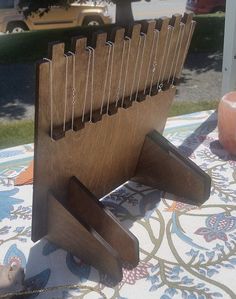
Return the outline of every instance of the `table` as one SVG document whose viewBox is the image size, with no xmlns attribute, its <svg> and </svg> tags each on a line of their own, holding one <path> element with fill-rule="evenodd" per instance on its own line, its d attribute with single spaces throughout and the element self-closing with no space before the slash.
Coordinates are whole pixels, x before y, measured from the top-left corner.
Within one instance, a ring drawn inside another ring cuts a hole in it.
<svg viewBox="0 0 236 299">
<path fill-rule="evenodd" d="M 0 263 L 5 265 L 16 263 L 25 268 L 26 276 L 26 285 L 37 289 L 52 288 L 46 292 L 38 294 L 33 294 L 28 298 L 97 298 L 138 299 L 159 298 L 163 299 L 178 298 L 190 299 L 217 298 L 236 298 L 236 184 L 236 159 L 228 154 L 220 145 L 217 139 L 217 114 L 211 110 L 168 119 L 164 135 L 179 148 L 184 155 L 189 157 L 212 177 L 212 187 L 210 199 L 200 208 L 190 205 L 179 203 L 178 198 L 152 188 L 134 183 L 129 183 L 116 190 L 104 199 L 104 203 L 139 240 L 140 246 L 140 263 L 134 270 L 124 269 L 123 281 L 115 287 L 111 287 L 109 279 L 70 254 L 45 240 L 34 243 L 30 240 L 32 193 L 32 174 L 31 169 L 34 149 L 32 144 L 6 149 L 0 151 Z M 62 286 L 80 284 L 79 288 L 67 288 Z"/>
</svg>

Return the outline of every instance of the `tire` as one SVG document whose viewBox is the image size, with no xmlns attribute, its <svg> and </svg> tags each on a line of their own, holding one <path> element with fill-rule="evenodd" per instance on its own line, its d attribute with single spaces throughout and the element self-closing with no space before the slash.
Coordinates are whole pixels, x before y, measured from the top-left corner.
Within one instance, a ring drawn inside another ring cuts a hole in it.
<svg viewBox="0 0 236 299">
<path fill-rule="evenodd" d="M 100 26 L 104 24 L 104 23 L 100 16 L 86 16 L 83 21 L 82 26 Z"/>
<path fill-rule="evenodd" d="M 8 24 L 6 29 L 6 33 L 21 33 L 25 31 L 28 31 L 28 27 L 24 24 L 26 23 L 20 22 L 12 22 Z"/>
<path fill-rule="evenodd" d="M 225 12 L 225 7 L 217 7 L 211 12 L 216 13 L 221 13 Z"/>
</svg>

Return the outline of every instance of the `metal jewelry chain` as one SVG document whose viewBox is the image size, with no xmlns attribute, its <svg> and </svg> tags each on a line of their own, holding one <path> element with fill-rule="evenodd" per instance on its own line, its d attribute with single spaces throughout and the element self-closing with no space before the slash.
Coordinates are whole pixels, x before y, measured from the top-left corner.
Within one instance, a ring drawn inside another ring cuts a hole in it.
<svg viewBox="0 0 236 299">
<path fill-rule="evenodd" d="M 72 63 L 73 61 L 72 70 L 72 107 L 71 124 L 71 129 L 73 132 L 74 124 L 74 119 L 75 109 L 76 95 L 75 82 L 76 82 L 75 78 L 76 80 L 76 62 L 75 57 L 76 57 L 75 53 L 74 53 L 70 51 L 68 53 L 72 55 Z"/>
<path fill-rule="evenodd" d="M 180 24 L 181 28 L 181 38 L 180 40 L 178 52 L 175 66 L 172 79 L 172 83 L 170 84 L 174 85 L 174 81 L 176 76 L 177 68 L 179 61 L 180 53 L 181 47 L 182 49 L 182 45 L 185 29 L 185 24 L 183 23 Z"/>
<path fill-rule="evenodd" d="M 125 45 L 125 39 L 123 42 L 122 56 L 121 61 L 121 65 L 119 78 L 117 91 L 116 98 L 116 107 L 118 106 L 118 102 L 120 98 L 121 84 L 122 77 L 123 71 L 124 60 L 125 48 L 126 48 Z"/>
<path fill-rule="evenodd" d="M 140 54 L 141 41 L 141 37 L 140 35 L 138 44 L 138 48 L 135 64 L 134 71 L 134 75 L 131 89 L 130 96 L 130 101 L 132 100 L 132 96 L 134 88 L 136 76 L 137 71 L 138 61 Z"/>
<path fill-rule="evenodd" d="M 166 57 L 165 66 L 164 68 L 162 81 L 164 81 L 167 68 L 168 62 L 169 59 L 171 46 L 173 33 L 174 31 L 174 27 L 170 26 L 171 28 L 170 27 L 171 32 L 169 42 L 167 53 Z"/>
<path fill-rule="evenodd" d="M 152 68 L 152 75 L 151 82 L 150 86 L 149 95 L 151 95 L 152 88 L 153 86 L 154 76 L 156 71 L 157 63 L 157 52 L 159 51 L 157 51 L 159 47 L 159 41 L 160 33 L 156 28 L 155 31 L 156 41 L 156 45 L 155 50 L 153 63 Z"/>
<path fill-rule="evenodd" d="M 142 35 L 144 42 L 143 40 L 143 45 L 141 59 L 139 73 L 137 86 L 135 100 L 136 102 L 138 97 L 139 87 L 140 85 L 142 72 L 144 60 L 144 55 L 146 47 L 146 39 L 147 37 L 145 33 L 141 32 L 141 37 Z"/>
<path fill-rule="evenodd" d="M 49 62 L 49 86 L 50 102 L 50 136 L 52 141 L 54 141 L 53 136 L 53 122 L 54 124 L 53 117 L 53 86 L 53 69 L 52 60 L 48 59 L 49 58 L 45 58 L 43 59 Z"/>
<path fill-rule="evenodd" d="M 191 37 L 193 33 L 194 27 L 195 22 L 193 21 L 192 20 L 191 24 L 188 37 L 184 53 L 183 58 L 181 65 L 180 71 L 181 70 L 182 70 L 185 60 L 186 56 L 187 56 L 187 52 L 190 45 L 191 39 Z"/>
<path fill-rule="evenodd" d="M 161 87 L 160 84 L 162 73 L 163 68 L 164 64 L 166 51 L 169 37 L 169 33 L 170 33 L 171 26 L 168 26 L 167 35 L 165 42 L 164 49 L 163 53 L 164 53 L 161 64 L 159 76 L 157 84 L 157 89 L 159 89 L 160 91 Z"/>
<path fill-rule="evenodd" d="M 65 91 L 64 98 L 65 96 L 64 107 L 64 114 L 63 129 L 64 133 L 66 130 L 66 123 L 67 107 L 67 102 L 68 96 L 67 92 L 68 84 L 68 57 L 69 56 L 65 55 L 64 56 L 66 60 L 65 69 Z"/>
<path fill-rule="evenodd" d="M 87 99 L 88 87 L 89 75 L 91 60 L 91 51 L 87 46 L 86 50 L 88 50 L 88 57 L 87 72 L 86 77 L 85 90 L 84 101 L 82 115 L 82 122 L 84 122 L 85 114 L 86 105 Z"/>
<path fill-rule="evenodd" d="M 103 297 L 101 298 L 107 299 L 106 295 L 99 289 L 95 287 L 88 286 L 86 285 L 75 284 L 73 285 L 61 285 L 53 287 L 49 287 L 42 289 L 37 289 L 30 291 L 11 292 L 3 294 L 0 295 L 0 298 L 11 298 L 17 296 L 23 296 L 28 295 L 39 294 L 48 292 L 52 291 L 56 291 L 64 289 L 72 290 L 75 289 L 88 290 L 92 292 L 96 292 L 100 294 Z"/>
<path fill-rule="evenodd" d="M 92 122 L 93 110 L 94 93 L 94 77 L 95 61 L 95 52 L 94 48 L 93 48 L 89 46 L 89 47 L 86 48 L 92 52 L 89 53 L 92 53 L 92 62 L 91 79 L 91 91 L 90 96 L 91 94 L 90 103 L 90 117 L 89 121 Z"/>
<path fill-rule="evenodd" d="M 102 104 L 101 102 L 100 114 L 103 114 L 103 109 L 106 96 L 107 83 L 108 79 L 109 66 L 110 62 L 111 51 L 111 47 L 110 43 L 106 42 L 106 46 L 107 45 L 109 46 L 108 51 L 107 63 L 106 68 L 105 78 L 103 91 Z"/>
<path fill-rule="evenodd" d="M 125 39 L 127 40 L 128 44 L 128 49 L 127 62 L 125 74 L 124 81 L 123 93 L 121 107 L 123 107 L 125 95 L 126 87 L 128 72 L 129 64 L 130 56 L 131 42 L 131 38 L 130 38 L 126 36 Z"/>
<path fill-rule="evenodd" d="M 171 76 L 173 70 L 174 64 L 174 63 L 176 60 L 176 56 L 178 47 L 180 40 L 181 31 L 182 27 L 180 27 L 184 25 L 185 24 L 181 23 L 179 29 L 177 40 L 176 44 L 175 45 L 174 53 L 171 65 L 171 67 L 169 72 L 168 81 L 169 84 Z"/>
<path fill-rule="evenodd" d="M 154 31 L 153 33 L 154 37 L 153 39 L 152 46 L 149 57 L 149 61 L 148 66 L 146 77 L 144 90 L 143 93 L 146 94 L 147 85 L 150 72 L 151 68 L 152 57 L 153 55 L 154 48 L 155 42 L 156 32 Z"/>
<path fill-rule="evenodd" d="M 109 106 L 111 94 L 112 79 L 113 73 L 114 57 L 115 44 L 110 41 L 107 42 L 107 43 L 111 48 L 112 49 L 111 52 L 111 58 L 110 75 L 109 81 L 108 96 L 107 107 L 106 112 L 108 115 L 109 107 Z"/>
</svg>

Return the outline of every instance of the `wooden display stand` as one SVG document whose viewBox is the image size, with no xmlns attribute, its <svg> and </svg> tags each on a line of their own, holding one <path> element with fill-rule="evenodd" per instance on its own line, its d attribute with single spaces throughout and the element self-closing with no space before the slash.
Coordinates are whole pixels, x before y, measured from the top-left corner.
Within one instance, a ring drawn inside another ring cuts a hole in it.
<svg viewBox="0 0 236 299">
<path fill-rule="evenodd" d="M 156 187 L 183 197 L 192 204 L 199 205 L 208 198 L 210 190 L 210 179 L 203 171 L 188 159 L 183 157 L 161 134 L 165 125 L 169 109 L 176 91 L 175 82 L 179 78 L 195 26 L 191 15 L 180 16 L 175 14 L 170 21 L 167 17 L 156 21 L 136 23 L 125 37 L 125 29 L 114 29 L 111 34 L 103 33 L 96 35 L 96 45 L 92 48 L 85 38 L 74 39 L 72 52 L 64 55 L 64 44 L 60 43 L 50 45 L 50 59 L 45 59 L 38 64 L 38 95 L 36 107 L 35 163 L 32 238 L 35 242 L 43 236 L 104 272 L 117 282 L 122 279 L 122 261 L 126 261 L 135 267 L 139 261 L 138 240 L 121 225 L 102 205 L 99 199 L 128 180 L 133 180 Z"/>
</svg>

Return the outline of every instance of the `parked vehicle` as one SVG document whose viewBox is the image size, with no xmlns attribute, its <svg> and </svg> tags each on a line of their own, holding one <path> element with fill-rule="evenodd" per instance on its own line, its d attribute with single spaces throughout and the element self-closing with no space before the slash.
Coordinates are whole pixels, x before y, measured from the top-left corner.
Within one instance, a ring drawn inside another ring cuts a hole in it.
<svg viewBox="0 0 236 299">
<path fill-rule="evenodd" d="M 190 11 L 196 14 L 203 14 L 214 13 L 220 11 L 224 12 L 225 10 L 226 0 L 187 0 L 186 9 L 188 11 Z"/>
<path fill-rule="evenodd" d="M 51 8 L 48 13 L 44 13 L 42 17 L 35 13 L 26 18 L 24 17 L 23 13 L 18 10 L 18 0 L 0 0 L 0 32 L 11 33 L 16 33 L 31 30 L 53 29 L 58 28 L 64 28 L 80 26 L 93 25 L 101 25 L 111 23 L 111 18 L 107 14 L 107 6 L 97 5 L 92 4 L 90 5 L 82 5 L 75 2 L 68 8 L 65 8 L 57 6 Z"/>
</svg>

